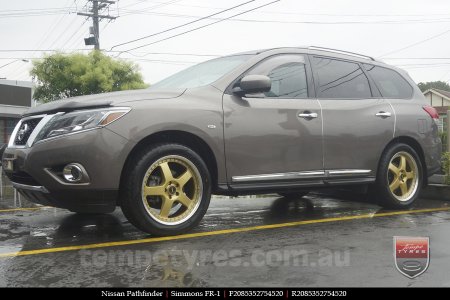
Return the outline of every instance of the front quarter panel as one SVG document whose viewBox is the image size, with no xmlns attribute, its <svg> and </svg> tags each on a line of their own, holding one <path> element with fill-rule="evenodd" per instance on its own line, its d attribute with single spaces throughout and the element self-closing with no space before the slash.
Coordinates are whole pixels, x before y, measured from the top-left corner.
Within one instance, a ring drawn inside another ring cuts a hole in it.
<svg viewBox="0 0 450 300">
<path fill-rule="evenodd" d="M 211 149 L 215 156 L 218 170 L 218 183 L 226 182 L 226 176 L 224 156 L 223 133 L 222 92 L 211 86 L 204 87 L 188 90 L 182 96 L 172 99 L 164 99 L 144 101 L 133 101 L 121 103 L 122 106 L 128 106 L 132 108 L 130 112 L 116 122 L 109 125 L 108 129 L 126 138 L 130 144 L 135 145 L 147 137 L 153 134 L 164 131 L 181 131 L 193 134 L 202 139 Z"/>
</svg>

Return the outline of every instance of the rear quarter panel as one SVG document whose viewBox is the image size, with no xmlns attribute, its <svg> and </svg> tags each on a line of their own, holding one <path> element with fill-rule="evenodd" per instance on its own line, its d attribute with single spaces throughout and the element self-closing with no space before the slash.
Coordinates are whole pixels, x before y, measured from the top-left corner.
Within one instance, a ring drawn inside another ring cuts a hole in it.
<svg viewBox="0 0 450 300">
<path fill-rule="evenodd" d="M 414 138 L 420 145 L 424 153 L 425 164 L 428 171 L 428 176 L 440 169 L 440 165 L 442 146 L 437 125 L 427 112 L 423 108 L 427 103 L 425 98 L 419 88 L 405 72 L 399 71 L 408 81 L 413 87 L 414 91 L 411 99 L 389 99 L 396 112 L 396 124 L 395 137 L 400 137 L 404 136 Z"/>
</svg>

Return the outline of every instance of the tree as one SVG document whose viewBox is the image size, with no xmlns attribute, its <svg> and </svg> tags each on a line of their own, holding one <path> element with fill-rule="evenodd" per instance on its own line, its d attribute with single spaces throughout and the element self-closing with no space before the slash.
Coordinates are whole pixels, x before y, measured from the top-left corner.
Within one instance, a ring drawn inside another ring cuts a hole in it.
<svg viewBox="0 0 450 300">
<path fill-rule="evenodd" d="M 434 81 L 432 82 L 427 82 L 423 83 L 423 82 L 418 83 L 418 86 L 422 92 L 424 92 L 429 89 L 432 88 L 448 91 L 450 91 L 450 86 L 447 82 L 441 81 Z"/>
<path fill-rule="evenodd" d="M 66 54 L 58 53 L 46 56 L 43 60 L 33 61 L 33 67 L 30 73 L 37 85 L 34 94 L 35 99 L 42 102 L 47 102 L 69 97 L 125 90 L 145 88 L 147 85 L 143 81 L 137 65 L 121 60 L 117 60 L 105 55 L 99 51 L 93 51 L 86 55 L 81 53 L 71 54 Z"/>
</svg>

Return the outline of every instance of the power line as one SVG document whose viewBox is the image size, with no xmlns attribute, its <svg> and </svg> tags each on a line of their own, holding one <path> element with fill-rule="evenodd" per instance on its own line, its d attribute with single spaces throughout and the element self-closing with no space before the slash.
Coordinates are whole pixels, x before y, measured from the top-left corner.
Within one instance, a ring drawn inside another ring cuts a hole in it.
<svg viewBox="0 0 450 300">
<path fill-rule="evenodd" d="M 436 18 L 428 19 L 418 19 L 396 20 L 382 20 L 347 21 L 291 21 L 273 20 L 251 19 L 232 19 L 228 21 L 241 22 L 269 23 L 286 24 L 312 24 L 335 25 L 344 24 L 342 25 L 351 24 L 399 24 L 422 23 L 437 23 L 450 22 L 450 17 L 437 19 Z M 143 10 L 121 10 L 125 12 L 122 16 L 128 16 L 136 14 L 150 15 L 170 17 L 179 18 L 197 18 L 200 16 L 192 15 L 177 14 L 171 13 L 151 12 L 147 12 Z M 205 17 L 205 19 L 217 20 L 221 20 L 221 18 L 211 18 Z"/>
<path fill-rule="evenodd" d="M 450 57 L 407 57 L 399 58 L 401 57 L 395 58 L 390 58 L 386 57 L 383 59 L 388 60 L 445 60 L 450 59 Z"/>
<path fill-rule="evenodd" d="M 110 50 L 113 50 L 114 48 L 128 44 L 142 40 L 174 30 L 194 23 L 207 19 L 211 17 L 234 9 L 255 1 L 256 0 L 251 0 L 240 4 L 220 11 L 200 18 L 193 21 L 176 26 L 156 33 L 141 37 L 141 38 L 136 39 L 132 40 L 112 46 Z"/>
<path fill-rule="evenodd" d="M 450 32 L 450 30 L 446 30 L 446 31 L 440 33 L 436 35 L 434 35 L 428 38 L 419 41 L 404 47 L 386 53 L 378 57 L 380 57 L 380 58 L 388 55 L 402 51 L 407 49 L 418 45 L 423 43 L 441 36 L 446 34 Z"/>
<path fill-rule="evenodd" d="M 308 13 L 288 12 L 266 11 L 259 11 L 255 13 L 264 14 L 268 14 L 272 15 L 276 14 L 287 15 L 313 16 L 321 16 L 342 17 L 403 17 L 420 16 L 424 16 L 424 14 L 342 14 L 320 13 Z M 173 5 L 185 7 L 201 8 L 208 9 L 222 9 L 225 7 L 209 6 L 194 5 L 188 4 L 183 4 L 177 3 Z M 426 16 L 448 16 L 448 14 L 443 13 L 435 14 L 431 14 L 427 13 Z"/>
<path fill-rule="evenodd" d="M 53 48 L 53 46 L 56 46 L 62 37 L 66 35 L 67 31 L 68 31 L 76 24 L 76 20 L 77 20 L 76 16 L 73 16 L 73 18 L 65 28 L 66 29 L 63 29 L 53 42 L 50 44 L 49 48 Z"/>
<path fill-rule="evenodd" d="M 127 52 L 141 48 L 158 43 L 164 41 L 183 35 L 200 29 L 213 25 L 218 23 L 232 18 L 241 15 L 258 9 L 272 4 L 280 1 L 281 0 L 276 0 L 265 4 L 248 10 L 231 16 L 208 24 L 194 28 L 190 30 L 162 39 L 158 40 L 154 42 L 143 45 L 124 51 L 122 52 Z"/>
<path fill-rule="evenodd" d="M 55 19 L 45 32 L 44 37 L 36 44 L 35 48 L 40 48 L 48 39 L 59 25 L 64 19 L 65 15 L 61 15 L 60 17 Z M 12 72 L 13 73 L 8 76 L 13 76 L 17 77 L 28 70 L 28 65 L 22 64 Z M 72 1 L 73 1 L 76 6 L 76 0 L 68 0 L 64 3 L 64 7 L 69 7 L 70 10 L 72 8 L 68 6 Z M 35 56 L 35 52 L 31 52 L 31 56 Z"/>
<path fill-rule="evenodd" d="M 170 5 L 174 4 L 181 1 L 182 0 L 170 0 L 172 1 L 162 2 L 156 5 L 150 6 L 152 7 L 142 8 L 145 10 L 151 10 L 159 8 Z M 131 5 L 127 5 L 122 8 L 125 8 L 134 5 L 139 4 L 143 2 L 148 2 L 144 0 L 137 3 Z"/>
<path fill-rule="evenodd" d="M 159 3 L 151 8 L 158 8 L 169 5 L 173 4 L 177 2 L 179 2 L 182 0 L 170 0 L 172 1 L 162 2 L 152 2 L 155 3 Z M 140 1 L 123 6 L 123 8 L 129 7 L 145 2 L 150 2 L 152 1 L 144 0 L 138 0 Z"/>
<path fill-rule="evenodd" d="M 163 52 L 154 52 L 140 53 L 140 55 L 138 55 L 138 53 L 134 52 L 136 53 L 126 52 L 129 54 L 135 57 L 144 57 L 150 55 L 164 55 L 183 56 L 187 56 L 206 57 L 219 57 L 224 55 L 216 54 L 207 54 L 187 53 L 183 53 Z M 117 52 L 119 53 L 123 51 L 108 51 L 111 52 Z"/>
<path fill-rule="evenodd" d="M 80 32 L 82 35 L 83 33 L 81 30 L 81 29 L 87 21 L 87 19 L 86 18 L 80 25 L 69 37 L 63 44 L 62 43 L 64 49 L 65 45 L 68 45 L 70 41 L 77 40 L 73 38 L 76 36 L 80 36 Z"/>
<path fill-rule="evenodd" d="M 60 51 L 57 49 L 0 49 L 0 52 L 55 52 Z M 86 48 L 81 48 L 79 49 L 70 49 L 73 50 L 81 50 L 79 51 L 86 50 L 91 50 Z"/>
</svg>

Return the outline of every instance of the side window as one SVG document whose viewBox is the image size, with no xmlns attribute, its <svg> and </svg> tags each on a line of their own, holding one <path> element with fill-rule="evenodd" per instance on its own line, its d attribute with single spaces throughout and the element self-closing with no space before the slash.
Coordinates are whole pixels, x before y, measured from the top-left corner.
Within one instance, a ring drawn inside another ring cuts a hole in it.
<svg viewBox="0 0 450 300">
<path fill-rule="evenodd" d="M 398 73 L 392 70 L 385 68 L 371 65 L 367 64 L 364 64 L 364 67 L 379 89 L 383 97 L 388 98 L 397 98 L 408 99 L 412 97 L 413 90 L 409 83 Z"/>
<path fill-rule="evenodd" d="M 363 71 L 359 66 L 359 64 L 355 63 L 320 57 L 313 57 L 314 67 L 318 77 L 318 98 L 343 98 L 347 99 L 356 98 L 371 98 L 372 96 L 369 83 L 367 78 Z"/>
<path fill-rule="evenodd" d="M 263 95 L 256 95 L 259 96 L 274 98 L 307 98 L 308 96 L 305 62 L 304 56 L 300 55 L 278 55 L 265 60 L 260 63 L 248 72 L 249 75 L 265 75 L 271 78 L 272 84 L 271 90 Z"/>
</svg>

